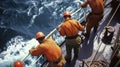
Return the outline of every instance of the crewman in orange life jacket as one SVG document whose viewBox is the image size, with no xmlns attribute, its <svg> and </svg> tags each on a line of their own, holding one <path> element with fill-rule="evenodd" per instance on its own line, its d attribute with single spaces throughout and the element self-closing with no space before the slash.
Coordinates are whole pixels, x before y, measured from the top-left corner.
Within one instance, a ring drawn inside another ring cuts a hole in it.
<svg viewBox="0 0 120 67">
<path fill-rule="evenodd" d="M 94 27 L 94 30 L 95 34 L 99 25 L 99 21 L 103 18 L 104 14 L 104 0 L 89 0 L 85 1 L 83 4 L 82 2 L 82 7 L 85 7 L 89 4 L 91 8 L 92 12 L 91 10 L 91 14 L 90 12 L 86 19 L 87 26 L 86 29 L 86 33 L 83 34 L 87 37 L 89 37 L 90 33 L 92 27 Z"/>
<path fill-rule="evenodd" d="M 67 53 L 65 58 L 68 63 L 72 62 L 71 61 L 71 57 L 72 53 L 71 55 L 72 49 L 74 49 L 74 58 L 77 58 L 78 56 L 79 49 L 81 42 L 81 38 L 78 34 L 79 31 L 84 31 L 84 27 L 76 20 L 73 20 L 71 17 L 71 13 L 69 11 L 65 11 L 63 15 L 64 15 L 64 19 L 65 19 L 62 23 L 60 27 L 59 26 L 58 30 L 60 34 L 60 35 L 65 36 L 66 36 L 65 40 L 66 44 L 66 49 Z"/>
<path fill-rule="evenodd" d="M 46 57 L 49 62 L 49 67 L 63 67 L 65 62 L 64 56 L 62 54 L 61 48 L 54 42 L 52 38 L 49 38 L 45 39 L 45 37 L 44 33 L 40 32 L 39 31 L 36 35 L 36 40 L 40 43 L 36 48 L 32 48 L 30 51 L 30 53 L 32 56 L 36 56 L 43 55 Z"/>
</svg>

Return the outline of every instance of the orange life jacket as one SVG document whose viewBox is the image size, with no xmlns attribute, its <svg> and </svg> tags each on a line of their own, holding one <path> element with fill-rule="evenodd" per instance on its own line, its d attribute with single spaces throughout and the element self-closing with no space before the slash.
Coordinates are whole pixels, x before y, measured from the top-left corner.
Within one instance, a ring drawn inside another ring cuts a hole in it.
<svg viewBox="0 0 120 67">
<path fill-rule="evenodd" d="M 57 60 L 62 54 L 61 48 L 54 42 L 52 38 L 50 38 L 43 41 L 43 42 L 34 49 L 30 50 L 32 51 L 31 54 L 31 55 L 36 56 L 43 54 L 47 59 L 49 61 L 53 62 Z"/>
<path fill-rule="evenodd" d="M 62 26 L 61 24 L 59 31 L 62 36 L 64 36 L 68 37 L 77 35 L 79 31 L 83 31 L 84 29 L 84 27 L 76 20 L 68 19 L 70 20 L 64 20 L 66 21 L 62 22 Z"/>
</svg>

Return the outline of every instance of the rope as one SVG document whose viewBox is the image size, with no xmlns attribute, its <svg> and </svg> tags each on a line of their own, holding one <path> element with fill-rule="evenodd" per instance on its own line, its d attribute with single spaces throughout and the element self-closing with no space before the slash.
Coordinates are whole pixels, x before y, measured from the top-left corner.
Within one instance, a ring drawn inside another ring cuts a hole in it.
<svg viewBox="0 0 120 67">
<path fill-rule="evenodd" d="M 90 64 L 92 64 L 92 63 L 95 59 L 101 46 L 102 42 L 100 42 L 100 46 L 99 44 L 98 49 L 95 54 L 93 59 L 92 60 Z"/>
<path fill-rule="evenodd" d="M 116 13 L 120 5 L 120 2 L 116 9 L 114 13 L 108 23 L 107 26 L 109 25 Z"/>
</svg>

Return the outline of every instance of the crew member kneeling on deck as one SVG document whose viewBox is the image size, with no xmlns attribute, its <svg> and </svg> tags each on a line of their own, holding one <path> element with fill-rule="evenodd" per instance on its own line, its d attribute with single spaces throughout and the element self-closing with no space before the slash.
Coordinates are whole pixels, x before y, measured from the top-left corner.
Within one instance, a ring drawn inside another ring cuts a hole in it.
<svg viewBox="0 0 120 67">
<path fill-rule="evenodd" d="M 92 12 L 88 14 L 87 18 L 86 19 L 87 26 L 86 29 L 86 33 L 83 34 L 85 35 L 88 39 L 90 35 L 91 28 L 94 27 L 94 30 L 95 34 L 99 25 L 99 21 L 102 19 L 104 15 L 103 16 L 104 10 L 104 0 L 88 0 L 82 4 L 82 7 L 85 7 L 89 4 L 91 8 Z"/>
<path fill-rule="evenodd" d="M 36 48 L 32 48 L 30 51 L 30 54 L 33 56 L 38 56 L 42 54 L 43 55 L 44 55 L 49 62 L 49 66 L 47 67 L 63 67 L 65 63 L 65 60 L 63 54 L 62 56 L 62 51 L 60 47 L 54 42 L 52 38 L 49 38 L 45 39 L 45 37 L 44 33 L 40 32 L 39 31 L 36 35 L 36 40 L 40 43 Z"/>
<path fill-rule="evenodd" d="M 71 13 L 67 11 L 65 12 L 64 13 L 64 19 L 65 19 L 62 23 L 61 25 L 58 29 L 58 30 L 60 34 L 60 35 L 65 36 L 66 36 L 65 40 L 66 44 L 66 49 L 67 53 L 65 58 L 68 63 L 71 61 L 71 57 L 72 47 L 74 50 L 74 58 L 77 58 L 78 56 L 79 49 L 81 42 L 81 38 L 78 34 L 79 31 L 84 31 L 84 27 L 76 20 L 73 20 L 71 17 Z"/>
</svg>

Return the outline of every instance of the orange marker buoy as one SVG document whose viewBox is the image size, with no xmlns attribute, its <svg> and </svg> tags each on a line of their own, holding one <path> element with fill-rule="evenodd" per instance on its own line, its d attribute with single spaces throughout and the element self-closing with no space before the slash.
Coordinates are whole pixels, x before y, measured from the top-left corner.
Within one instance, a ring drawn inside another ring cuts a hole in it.
<svg viewBox="0 0 120 67">
<path fill-rule="evenodd" d="M 14 63 L 14 67 L 24 67 L 23 63 L 20 61 L 15 61 Z"/>
</svg>

